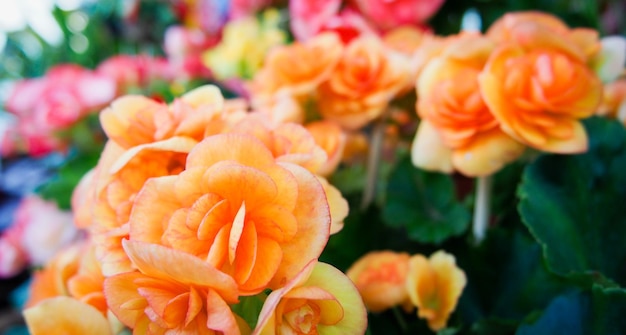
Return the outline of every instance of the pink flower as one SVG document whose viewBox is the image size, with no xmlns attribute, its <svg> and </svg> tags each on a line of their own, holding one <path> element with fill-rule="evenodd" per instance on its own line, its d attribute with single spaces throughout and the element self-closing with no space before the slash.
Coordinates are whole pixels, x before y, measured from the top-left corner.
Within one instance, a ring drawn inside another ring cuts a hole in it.
<svg viewBox="0 0 626 335">
<path fill-rule="evenodd" d="M 358 12 L 350 9 L 344 9 L 340 14 L 341 0 L 290 0 L 289 4 L 289 8 L 291 20 L 291 29 L 297 40 L 304 41 L 309 39 L 322 31 L 333 31 L 337 32 L 345 43 L 363 33 L 374 33 L 374 30 Z"/>
<path fill-rule="evenodd" d="M 386 30 L 403 25 L 420 25 L 436 13 L 445 0 L 356 0 L 357 7 L 363 15 L 381 30 Z"/>
<path fill-rule="evenodd" d="M 7 230 L 3 236 L 8 242 L 13 243 L 16 247 L 18 252 L 23 252 L 31 264 L 38 266 L 43 265 L 62 248 L 78 238 L 79 234 L 73 223 L 72 214 L 68 212 L 61 211 L 56 204 L 44 200 L 37 196 L 33 195 L 23 199 L 15 214 L 13 225 Z"/>
<path fill-rule="evenodd" d="M 231 8 L 230 9 L 230 18 L 235 19 L 245 16 L 252 15 L 264 7 L 268 6 L 271 2 L 271 0 L 232 0 L 230 4 Z"/>
<path fill-rule="evenodd" d="M 96 72 L 100 75 L 105 76 L 113 80 L 118 84 L 118 93 L 124 93 L 129 89 L 135 87 L 145 87 L 153 80 L 158 79 L 168 81 L 173 79 L 175 74 L 167 59 L 160 57 L 153 57 L 146 55 L 127 55 L 121 54 L 112 57 L 104 61 L 97 67 Z"/>
<path fill-rule="evenodd" d="M 62 149 L 64 143 L 55 137 L 55 132 L 68 128 L 89 113 L 102 107 L 113 99 L 115 95 L 115 82 L 108 78 L 76 65 L 64 64 L 50 69 L 44 77 L 24 80 L 18 83 L 13 90 L 6 105 L 6 109 L 18 117 L 17 130 L 18 136 L 22 138 L 29 153 L 34 156 L 46 154 L 55 149 Z"/>
<path fill-rule="evenodd" d="M 175 72 L 184 74 L 191 78 L 202 77 L 206 78 L 211 76 L 211 72 L 202 63 L 201 57 L 202 53 L 217 43 L 219 39 L 217 35 L 210 36 L 200 29 L 188 28 L 181 26 L 171 26 L 165 31 L 164 44 L 164 49 L 169 61 Z"/>
<path fill-rule="evenodd" d="M 16 234 L 6 234 L 0 237 L 0 278 L 9 278 L 17 275 L 20 271 L 26 267 L 27 261 L 27 257 L 25 253 L 19 245 L 19 241 L 12 237 Z"/>
</svg>

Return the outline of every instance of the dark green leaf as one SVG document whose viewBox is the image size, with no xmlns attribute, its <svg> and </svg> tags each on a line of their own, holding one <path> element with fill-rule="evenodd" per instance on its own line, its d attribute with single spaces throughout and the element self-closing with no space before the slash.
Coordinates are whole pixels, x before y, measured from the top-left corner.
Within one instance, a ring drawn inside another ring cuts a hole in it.
<svg viewBox="0 0 626 335">
<path fill-rule="evenodd" d="M 251 328 L 251 330 L 255 328 L 258 321 L 258 318 L 266 298 L 267 298 L 267 294 L 263 292 L 259 294 L 254 296 L 243 296 L 239 297 L 239 303 L 231 306 L 232 311 L 236 314 L 243 318 Z"/>
<path fill-rule="evenodd" d="M 393 227 L 405 228 L 410 237 L 418 242 L 438 244 L 453 236 L 457 236 L 465 232 L 468 226 L 470 219 L 469 211 L 455 199 L 455 188 L 452 178 L 448 175 L 423 171 L 414 167 L 408 158 L 400 161 L 391 174 L 387 188 L 386 201 L 383 211 L 383 218 L 385 223 Z"/>
<path fill-rule="evenodd" d="M 626 212 L 623 207 L 626 192 L 626 131 L 620 123 L 604 119 L 594 118 L 585 122 L 590 140 L 589 150 L 586 154 L 572 155 L 543 155 L 527 167 L 518 191 L 520 202 L 519 210 L 523 221 L 537 240 L 542 245 L 544 256 L 550 269 L 560 275 L 592 276 L 591 282 L 596 282 L 600 274 L 623 285 L 626 281 L 626 250 L 623 246 L 623 238 L 626 234 Z"/>
<path fill-rule="evenodd" d="M 619 288 L 604 288 L 599 285 L 594 285 L 592 290 L 571 293 L 555 298 L 536 322 L 523 324 L 518 330 L 517 335 L 530 335 L 557 334 L 580 335 L 592 334 L 613 335 L 620 335 L 626 333 L 626 320 L 623 315 L 626 308 L 626 290 Z"/>
</svg>

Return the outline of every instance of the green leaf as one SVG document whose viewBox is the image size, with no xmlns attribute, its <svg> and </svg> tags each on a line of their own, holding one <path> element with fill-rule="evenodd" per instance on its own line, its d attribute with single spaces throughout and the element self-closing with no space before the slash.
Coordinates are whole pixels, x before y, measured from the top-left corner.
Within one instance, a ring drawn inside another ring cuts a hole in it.
<svg viewBox="0 0 626 335">
<path fill-rule="evenodd" d="M 244 319 L 250 327 L 251 329 L 255 328 L 258 321 L 258 318 L 264 303 L 268 295 L 264 292 L 263 292 L 254 296 L 243 296 L 239 297 L 239 303 L 231 306 L 232 311 Z"/>
<path fill-rule="evenodd" d="M 575 292 L 556 297 L 536 322 L 523 324 L 519 328 L 516 335 L 530 335 L 557 334 L 580 335 L 592 334 L 617 335 L 626 333 L 626 319 L 622 316 L 626 306 L 626 290 L 619 288 L 604 288 L 599 285 L 594 285 L 592 290 Z"/>
<path fill-rule="evenodd" d="M 578 293 L 562 295 L 555 298 L 544 312 L 542 316 L 533 324 L 525 324 L 519 327 L 515 335 L 569 334 L 567 335 L 580 335 L 589 334 L 584 331 L 585 324 L 588 315 L 586 307 L 589 303 L 589 297 Z"/>
<path fill-rule="evenodd" d="M 84 174 L 96 165 L 99 157 L 99 153 L 88 153 L 77 152 L 67 159 L 52 178 L 45 184 L 36 191 L 46 200 L 52 200 L 56 202 L 60 209 L 70 210 L 71 206 L 71 197 L 74 189 Z"/>
<path fill-rule="evenodd" d="M 519 209 L 523 222 L 542 246 L 544 256 L 550 269 L 559 275 L 580 277 L 590 276 L 590 282 L 597 282 L 602 275 L 623 285 L 626 281 L 626 250 L 623 246 L 623 238 L 626 234 L 626 212 L 623 207 L 626 192 L 626 131 L 620 123 L 598 118 L 586 120 L 585 124 L 590 140 L 589 150 L 586 154 L 572 155 L 544 154 L 526 168 L 518 192 L 520 199 Z"/>
<path fill-rule="evenodd" d="M 413 240 L 424 243 L 440 244 L 451 237 L 460 235 L 465 232 L 470 221 L 469 211 L 455 199 L 455 187 L 451 176 L 443 174 L 423 171 L 414 167 L 408 158 L 402 159 L 391 173 L 387 187 L 386 202 L 383 209 L 383 219 L 389 226 L 404 228 Z"/>
</svg>

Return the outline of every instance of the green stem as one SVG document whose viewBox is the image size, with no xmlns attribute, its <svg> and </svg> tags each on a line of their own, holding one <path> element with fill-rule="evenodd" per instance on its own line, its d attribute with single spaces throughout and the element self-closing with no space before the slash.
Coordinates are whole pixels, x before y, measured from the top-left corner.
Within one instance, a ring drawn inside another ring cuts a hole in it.
<svg viewBox="0 0 626 335">
<path fill-rule="evenodd" d="M 374 200 L 376 192 L 376 187 L 378 180 L 378 173 L 382 151 L 382 147 L 386 123 L 386 117 L 387 113 L 385 112 L 374 123 L 370 141 L 370 146 L 367 161 L 366 183 L 364 188 L 361 206 L 361 210 L 367 209 Z"/>
<path fill-rule="evenodd" d="M 477 177 L 476 196 L 474 206 L 473 229 L 473 233 L 476 244 L 480 244 L 485 237 L 489 222 L 490 214 L 491 183 L 491 176 Z"/>
<path fill-rule="evenodd" d="M 398 306 L 396 306 L 392 308 L 393 313 L 397 321 L 403 332 L 404 334 L 408 330 L 408 326 Z"/>
</svg>

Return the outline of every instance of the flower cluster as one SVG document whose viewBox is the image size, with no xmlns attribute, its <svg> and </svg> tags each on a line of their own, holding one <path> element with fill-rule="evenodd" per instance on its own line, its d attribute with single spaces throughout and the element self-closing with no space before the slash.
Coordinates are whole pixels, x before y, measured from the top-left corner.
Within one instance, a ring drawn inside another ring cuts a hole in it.
<svg viewBox="0 0 626 335">
<path fill-rule="evenodd" d="M 298 124 L 265 122 L 262 113 L 244 113 L 235 101 L 224 101 L 218 89 L 212 86 L 203 86 L 187 93 L 170 104 L 160 103 L 142 96 L 126 96 L 119 98 L 100 114 L 101 123 L 109 139 L 94 171 L 85 176 L 74 196 L 77 225 L 89 231 L 89 240 L 60 255 L 38 274 L 33 285 L 30 306 L 25 313 L 29 325 L 36 334 L 42 318 L 51 318 L 60 329 L 89 329 L 96 323 L 114 326 L 117 321 L 137 333 L 190 332 L 204 334 L 222 333 L 229 334 L 248 333 L 254 324 L 248 325 L 233 307 L 248 297 L 259 296 L 266 299 L 254 332 L 268 334 L 283 329 L 306 333 L 313 330 L 355 333 L 363 332 L 366 324 L 365 311 L 357 290 L 346 276 L 331 266 L 317 261 L 332 232 L 338 231 L 347 212 L 347 204 L 338 191 L 318 174 L 328 161 L 328 155 L 307 129 Z M 90 305 L 101 313 L 86 312 L 84 318 L 68 320 L 54 316 L 78 308 L 79 304 Z M 53 287 L 44 279 L 53 277 L 59 282 Z M 273 291 L 268 297 L 265 290 Z"/>
<path fill-rule="evenodd" d="M 355 284 L 361 295 L 368 310 L 372 312 L 381 312 L 387 309 L 402 306 L 405 310 L 410 311 L 416 306 L 419 318 L 426 319 L 431 330 L 438 331 L 446 327 L 447 321 L 450 315 L 454 310 L 467 281 L 465 273 L 457 267 L 454 256 L 442 251 L 438 251 L 427 258 L 420 254 L 411 256 L 407 253 L 388 251 L 374 251 L 365 255 L 352 265 L 346 274 Z"/>
<path fill-rule="evenodd" d="M 6 108 L 15 124 L 0 126 L 0 155 L 8 161 L 26 159 L 44 163 L 57 175 L 20 193 L 0 174 L 0 197 L 26 195 L 10 223 L 0 223 L 0 278 L 17 277 L 30 265 L 33 271 L 23 315 L 30 333 L 109 334 L 350 334 L 405 332 L 473 332 L 497 324 L 506 332 L 534 333 L 543 323 L 528 324 L 541 309 L 548 319 L 563 300 L 587 305 L 572 309 L 596 317 L 596 305 L 608 312 L 624 294 L 625 274 L 604 261 L 604 245 L 615 245 L 615 235 L 606 238 L 604 231 L 621 231 L 618 224 L 606 228 L 595 216 L 614 223 L 625 217 L 612 211 L 626 188 L 618 173 L 624 166 L 626 132 L 618 122 L 589 117 L 596 115 L 626 123 L 626 39 L 617 36 L 601 38 L 595 29 L 571 27 L 555 15 L 535 11 L 506 13 L 482 33 L 470 28 L 451 36 L 437 36 L 425 23 L 444 3 L 440 0 L 289 0 L 174 0 L 165 5 L 131 0 L 123 17 L 133 28 L 122 37 L 140 38 L 141 9 L 167 10 L 167 27 L 159 31 L 163 50 L 137 48 L 166 56 L 118 55 L 99 60 L 92 70 L 72 63 L 53 66 L 40 78 L 19 80 L 9 94 Z M 485 288 L 485 278 L 506 281 L 520 272 L 520 278 Z M 476 195 L 470 194 L 471 179 L 476 176 Z M 599 129 L 609 135 L 596 139 Z M 473 231 L 469 229 L 474 205 Z"/>
<path fill-rule="evenodd" d="M 488 176 L 499 170 L 508 163 L 519 158 L 527 147 L 547 152 L 562 153 L 579 153 L 587 150 L 587 136 L 580 120 L 593 115 L 602 99 L 602 83 L 592 66 L 606 54 L 607 48 L 603 48 L 596 31 L 584 28 L 571 28 L 554 16 L 538 12 L 509 13 L 494 23 L 485 34 L 468 32 L 446 38 L 439 49 L 427 63 L 417 81 L 416 89 L 418 95 L 417 112 L 422 119 L 412 147 L 413 162 L 418 167 L 445 172 L 456 170 L 468 176 Z"/>
</svg>

